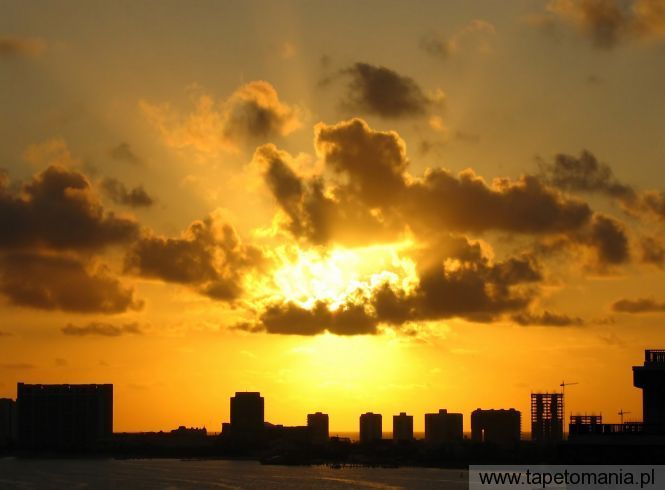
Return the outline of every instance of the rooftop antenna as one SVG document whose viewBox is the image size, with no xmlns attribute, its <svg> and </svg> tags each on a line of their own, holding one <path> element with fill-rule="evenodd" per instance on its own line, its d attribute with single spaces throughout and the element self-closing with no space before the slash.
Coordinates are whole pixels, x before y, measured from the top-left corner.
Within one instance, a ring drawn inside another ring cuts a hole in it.
<svg viewBox="0 0 665 490">
<path fill-rule="evenodd" d="M 618 412 L 618 416 L 619 414 L 621 418 L 621 423 L 623 426 L 624 422 L 624 415 L 632 413 L 629 411 L 624 411 L 623 409 L 619 409 L 621 410 Z"/>
</svg>

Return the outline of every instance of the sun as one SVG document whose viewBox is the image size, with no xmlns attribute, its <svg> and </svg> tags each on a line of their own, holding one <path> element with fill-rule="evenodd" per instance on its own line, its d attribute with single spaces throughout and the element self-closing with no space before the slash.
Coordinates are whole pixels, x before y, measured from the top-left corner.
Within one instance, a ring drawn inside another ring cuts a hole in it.
<svg viewBox="0 0 665 490">
<path fill-rule="evenodd" d="M 298 249 L 289 253 L 279 253 L 282 264 L 273 274 L 274 285 L 282 301 L 292 302 L 308 309 L 320 301 L 326 302 L 330 310 L 335 310 L 345 303 L 359 297 L 370 297 L 373 290 L 386 283 L 405 291 L 411 291 L 418 283 L 415 262 L 404 254 L 405 250 L 412 246 L 412 242 L 400 242 L 355 248 L 335 248 L 324 251 L 313 249 L 306 250 Z"/>
</svg>

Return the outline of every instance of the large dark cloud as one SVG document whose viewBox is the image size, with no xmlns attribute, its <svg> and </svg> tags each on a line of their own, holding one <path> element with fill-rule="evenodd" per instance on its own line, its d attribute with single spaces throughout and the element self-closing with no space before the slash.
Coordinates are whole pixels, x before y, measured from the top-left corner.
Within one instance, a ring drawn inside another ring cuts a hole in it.
<svg viewBox="0 0 665 490">
<path fill-rule="evenodd" d="M 135 322 L 115 325 L 115 324 L 104 322 L 91 322 L 85 325 L 79 326 L 70 323 L 60 329 L 64 335 L 73 336 L 95 336 L 116 337 L 127 334 L 141 334 L 142 330 L 137 322 Z"/>
<path fill-rule="evenodd" d="M 190 285 L 211 298 L 222 300 L 232 300 L 238 297 L 242 290 L 242 274 L 251 268 L 260 266 L 264 258 L 259 249 L 242 243 L 231 225 L 222 221 L 213 215 L 202 221 L 195 221 L 182 236 L 177 238 L 170 238 L 155 236 L 146 236 L 137 241 L 128 252 L 125 258 L 125 270 L 145 277 L 158 278 L 167 282 Z"/>
<path fill-rule="evenodd" d="M 613 303 L 612 310 L 616 312 L 629 313 L 635 314 L 638 313 L 665 312 L 665 302 L 659 302 L 652 298 L 640 298 L 636 299 L 620 299 Z"/>
<path fill-rule="evenodd" d="M 131 207 L 149 207 L 154 203 L 154 199 L 147 193 L 143 186 L 139 186 L 129 190 L 123 183 L 113 178 L 106 178 L 102 180 L 101 185 L 103 191 L 113 202 Z"/>
<path fill-rule="evenodd" d="M 589 239 L 590 244 L 596 249 L 600 263 L 606 265 L 613 265 L 625 263 L 629 260 L 629 247 L 625 229 L 620 222 L 612 218 L 597 214 L 594 218 Z"/>
<path fill-rule="evenodd" d="M 14 305 L 50 310 L 59 310 L 83 313 L 102 313 L 109 314 L 141 309 L 143 303 L 135 299 L 133 290 L 122 285 L 118 279 L 102 264 L 87 264 L 78 258 L 58 255 L 51 255 L 29 252 L 11 252 L 3 256 L 0 265 L 0 292 Z"/>
<path fill-rule="evenodd" d="M 129 242 L 138 235 L 139 226 L 135 221 L 117 216 L 104 210 L 88 179 L 81 173 L 58 166 L 50 166 L 24 185 L 21 193 L 14 193 L 0 180 L 0 229 L 4 230 L 0 236 L 0 249 L 39 246 L 58 249 L 95 250 L 109 245 Z"/>
<path fill-rule="evenodd" d="M 477 244 L 472 244 L 463 239 L 450 237 L 444 245 L 448 253 L 419 271 L 419 282 L 415 288 L 407 291 L 388 283 L 378 286 L 370 295 L 352 294 L 345 304 L 333 310 L 327 302 L 319 301 L 311 308 L 305 308 L 290 302 L 269 304 L 259 315 L 257 321 L 238 324 L 236 328 L 254 332 L 259 331 L 282 334 L 313 335 L 326 331 L 342 335 L 349 335 L 377 333 L 379 324 L 399 327 L 408 322 L 436 320 L 457 317 L 473 321 L 486 322 L 501 318 L 504 314 L 521 312 L 531 304 L 542 276 L 538 266 L 532 257 L 514 257 L 504 261 L 492 262 L 483 256 Z M 426 252 L 430 257 L 438 251 L 430 249 Z"/>
<path fill-rule="evenodd" d="M 366 63 L 358 62 L 342 70 L 324 82 L 328 83 L 336 78 L 342 78 L 348 80 L 346 97 L 343 102 L 343 106 L 347 109 L 354 112 L 361 112 L 386 118 L 398 118 L 422 115 L 428 112 L 434 101 L 424 93 L 420 87 L 412 78 L 402 75 L 391 69 Z"/>
</svg>

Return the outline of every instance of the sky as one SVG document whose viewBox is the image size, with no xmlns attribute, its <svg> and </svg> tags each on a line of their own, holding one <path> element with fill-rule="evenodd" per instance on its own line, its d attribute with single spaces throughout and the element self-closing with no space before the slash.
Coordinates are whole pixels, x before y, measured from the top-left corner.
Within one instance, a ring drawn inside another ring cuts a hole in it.
<svg viewBox="0 0 665 490">
<path fill-rule="evenodd" d="M 443 408 L 464 414 L 466 431 L 475 408 L 515 408 L 522 411 L 522 429 L 527 433 L 531 391 L 558 391 L 561 381 L 578 383 L 566 389 L 566 413 L 602 413 L 606 422 L 641 418 L 641 392 L 632 386 L 631 366 L 642 364 L 644 349 L 664 347 L 665 291 L 665 4 L 664 0 L 358 1 L 323 2 L 101 1 L 30 2 L 0 1 L 0 397 L 16 397 L 16 383 L 113 383 L 115 431 L 169 430 L 183 424 L 218 431 L 229 418 L 229 398 L 235 391 L 259 391 L 265 396 L 267 421 L 302 426 L 308 412 L 328 412 L 332 431 L 356 431 L 360 412 L 383 413 L 385 431 L 393 413 L 412 413 L 416 432 L 424 430 L 424 414 Z"/>
</svg>

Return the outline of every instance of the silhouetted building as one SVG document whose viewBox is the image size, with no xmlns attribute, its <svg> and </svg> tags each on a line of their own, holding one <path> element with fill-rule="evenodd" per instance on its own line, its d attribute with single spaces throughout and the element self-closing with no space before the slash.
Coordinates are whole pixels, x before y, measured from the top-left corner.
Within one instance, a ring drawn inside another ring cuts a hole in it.
<svg viewBox="0 0 665 490">
<path fill-rule="evenodd" d="M 532 439 L 539 442 L 557 442 L 563 440 L 563 399 L 564 395 L 561 393 L 531 393 L 531 429 Z"/>
<path fill-rule="evenodd" d="M 0 448 L 9 446 L 16 441 L 17 424 L 16 407 L 15 400 L 3 398 L 0 401 Z"/>
<path fill-rule="evenodd" d="M 643 393 L 643 420 L 646 430 L 650 432 L 665 432 L 665 350 L 645 350 L 644 366 L 633 366 L 634 386 L 642 389 Z"/>
<path fill-rule="evenodd" d="M 101 441 L 109 439 L 113 432 L 113 384 L 51 385 L 18 383 L 17 391 L 18 443 L 23 448 L 43 448 L 76 449 L 93 447 Z"/>
<path fill-rule="evenodd" d="M 603 436 L 596 439 L 607 442 L 607 437 L 611 436 L 613 441 L 617 437 L 624 440 L 635 435 L 641 435 L 645 433 L 644 423 L 638 422 L 625 422 L 618 424 L 604 424 L 602 421 L 602 415 L 571 415 L 569 426 L 569 439 L 576 439 L 581 438 L 590 439 L 590 436 Z"/>
<path fill-rule="evenodd" d="M 369 443 L 381 440 L 382 438 L 382 416 L 379 414 L 375 414 L 371 412 L 360 415 L 360 443 Z"/>
<path fill-rule="evenodd" d="M 497 410 L 486 410 L 478 409 L 472 412 L 471 417 L 472 440 L 478 442 L 486 442 L 504 446 L 510 446 L 518 444 L 520 440 L 521 430 L 521 413 L 513 408 L 507 410 L 503 409 Z"/>
<path fill-rule="evenodd" d="M 230 426 L 234 434 L 251 433 L 261 432 L 264 427 L 264 399 L 259 392 L 236 392 L 234 397 L 230 398 Z"/>
<path fill-rule="evenodd" d="M 393 415 L 393 440 L 396 442 L 405 442 L 413 440 L 413 416 L 409 415 L 402 411 L 399 415 Z"/>
<path fill-rule="evenodd" d="M 329 438 L 329 415 L 319 412 L 307 415 L 307 426 L 309 431 L 310 441 L 315 444 L 324 444 L 328 442 Z"/>
<path fill-rule="evenodd" d="M 460 413 L 450 413 L 445 409 L 440 409 L 438 413 L 433 413 L 425 414 L 425 441 L 432 444 L 438 444 L 455 441 L 459 441 L 463 439 L 463 415 Z"/>
</svg>

